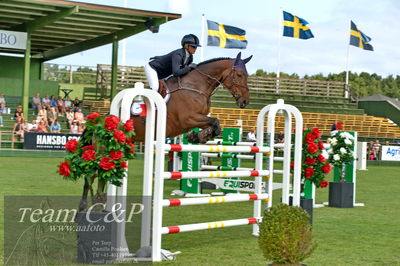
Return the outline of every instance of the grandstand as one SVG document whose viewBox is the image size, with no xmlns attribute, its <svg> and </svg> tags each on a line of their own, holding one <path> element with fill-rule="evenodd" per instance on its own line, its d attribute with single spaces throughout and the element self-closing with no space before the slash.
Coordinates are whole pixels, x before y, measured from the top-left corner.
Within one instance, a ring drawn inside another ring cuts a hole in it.
<svg viewBox="0 0 400 266">
<path fill-rule="evenodd" d="M 277 99 L 284 99 L 286 103 L 294 105 L 302 112 L 304 120 L 304 128 L 318 127 L 324 135 L 328 135 L 333 124 L 339 121 L 343 123 L 344 130 L 358 131 L 360 140 L 366 141 L 378 139 L 392 143 L 397 143 L 400 138 L 400 127 L 392 122 L 389 118 L 367 115 L 364 109 L 360 109 L 351 93 L 342 82 L 331 82 L 316 80 L 290 79 L 280 79 L 265 77 L 249 76 L 250 104 L 244 109 L 238 109 L 232 97 L 226 89 L 218 88 L 212 98 L 211 116 L 218 118 L 222 127 L 238 127 L 238 120 L 241 120 L 243 130 L 245 133 L 255 127 L 256 120 L 259 109 L 271 103 L 275 103 Z M 111 89 L 111 65 L 98 65 L 96 86 L 89 86 L 84 89 L 83 96 L 83 107 L 85 113 L 96 112 L 105 114 L 109 111 L 110 105 L 109 97 Z M 136 81 L 145 82 L 145 75 L 142 67 L 119 66 L 117 88 L 122 89 L 132 87 Z M 0 148 L 22 148 L 22 142 L 12 140 L 12 124 L 11 115 L 3 115 L 6 125 L 0 129 Z M 5 98 L 13 113 L 22 98 L 9 96 Z M 283 117 L 278 114 L 276 124 L 276 131 L 283 129 Z M 28 119 L 33 120 L 33 116 Z"/>
</svg>

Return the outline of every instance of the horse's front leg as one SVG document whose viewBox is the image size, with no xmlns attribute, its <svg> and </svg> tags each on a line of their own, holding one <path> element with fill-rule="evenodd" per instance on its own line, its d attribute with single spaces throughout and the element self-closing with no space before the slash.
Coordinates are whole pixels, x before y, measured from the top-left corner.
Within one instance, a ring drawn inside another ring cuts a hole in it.
<svg viewBox="0 0 400 266">
<path fill-rule="evenodd" d="M 202 125 L 200 124 L 193 127 L 198 127 L 202 129 L 200 132 L 196 132 L 192 131 L 187 135 L 188 139 L 189 142 L 194 143 L 200 143 L 204 144 L 205 143 L 212 138 L 221 134 L 221 130 L 220 126 L 219 121 L 217 118 L 205 117 L 206 119 L 202 118 L 207 121 Z"/>
</svg>

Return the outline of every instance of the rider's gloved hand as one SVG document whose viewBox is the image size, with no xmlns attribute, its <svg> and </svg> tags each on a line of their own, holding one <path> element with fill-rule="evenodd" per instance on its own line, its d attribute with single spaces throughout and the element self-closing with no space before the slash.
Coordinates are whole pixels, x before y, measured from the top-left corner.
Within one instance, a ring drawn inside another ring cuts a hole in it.
<svg viewBox="0 0 400 266">
<path fill-rule="evenodd" d="M 193 63 L 192 63 L 188 66 L 192 69 L 197 68 L 197 64 Z"/>
</svg>

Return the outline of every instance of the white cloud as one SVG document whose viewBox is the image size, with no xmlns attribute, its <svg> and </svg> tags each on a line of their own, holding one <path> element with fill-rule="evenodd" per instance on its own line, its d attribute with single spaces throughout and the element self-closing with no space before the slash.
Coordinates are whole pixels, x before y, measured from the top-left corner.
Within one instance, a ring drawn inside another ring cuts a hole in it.
<svg viewBox="0 0 400 266">
<path fill-rule="evenodd" d="M 168 3 L 168 7 L 170 11 L 171 12 L 176 13 L 180 13 L 185 15 L 189 13 L 190 13 L 190 5 L 189 0 L 169 0 Z"/>
</svg>

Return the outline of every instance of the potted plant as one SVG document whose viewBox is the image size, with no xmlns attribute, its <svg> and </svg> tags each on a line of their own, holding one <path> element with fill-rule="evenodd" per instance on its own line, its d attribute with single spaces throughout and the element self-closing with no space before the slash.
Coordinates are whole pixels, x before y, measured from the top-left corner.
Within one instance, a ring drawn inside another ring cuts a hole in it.
<svg viewBox="0 0 400 266">
<path fill-rule="evenodd" d="M 309 215 L 302 209 L 295 206 L 290 206 L 283 204 L 278 204 L 269 209 L 264 212 L 263 219 L 259 226 L 259 233 L 258 244 L 266 260 L 272 261 L 272 265 L 300 265 L 301 261 L 310 256 L 316 245 L 315 244 L 312 238 L 312 227 L 309 223 Z"/>
<path fill-rule="evenodd" d="M 120 187 L 122 178 L 126 175 L 127 161 L 133 158 L 134 150 L 134 146 L 131 139 L 135 135 L 133 123 L 131 119 L 122 124 L 119 117 L 112 115 L 105 117 L 101 116 L 97 113 L 93 113 L 87 116 L 86 128 L 79 140 L 72 139 L 67 142 L 65 146 L 67 153 L 64 161 L 60 164 L 57 172 L 66 180 L 76 181 L 81 178 L 85 179 L 84 191 L 75 220 L 79 228 L 102 228 L 102 230 L 78 230 L 78 253 L 77 262 L 90 263 L 101 260 L 105 263 L 110 261 L 112 254 L 106 253 L 111 251 L 111 246 L 104 246 L 105 254 L 101 254 L 101 258 L 99 258 L 99 243 L 111 243 L 112 236 L 116 227 L 116 221 L 110 221 L 105 219 L 109 213 L 104 210 L 104 205 L 99 203 L 105 203 L 106 199 L 106 195 L 105 190 L 107 182 Z M 87 196 L 89 190 L 90 192 L 93 206 L 87 204 Z M 94 196 L 92 185 L 97 177 L 97 190 Z"/>
<path fill-rule="evenodd" d="M 308 129 L 303 131 L 303 149 L 301 169 L 301 195 L 300 204 L 302 208 L 306 210 L 310 217 L 310 224 L 312 224 L 313 212 L 313 204 L 314 202 L 312 190 L 314 185 L 318 188 L 323 188 L 327 187 L 329 183 L 325 179 L 332 169 L 328 161 L 329 155 L 325 149 L 324 144 L 321 140 L 321 134 L 318 128 L 314 128 L 312 129 Z M 294 168 L 293 162 L 290 168 Z"/>
<path fill-rule="evenodd" d="M 354 149 L 354 138 L 349 132 L 332 131 L 331 136 L 328 140 L 331 146 L 329 150 L 329 159 L 331 163 L 339 169 L 340 174 L 340 178 L 339 182 L 330 182 L 329 197 L 329 207 L 349 208 L 353 208 L 354 187 L 354 183 L 346 182 L 346 165 L 353 162 L 354 158 L 353 147 Z"/>
</svg>

